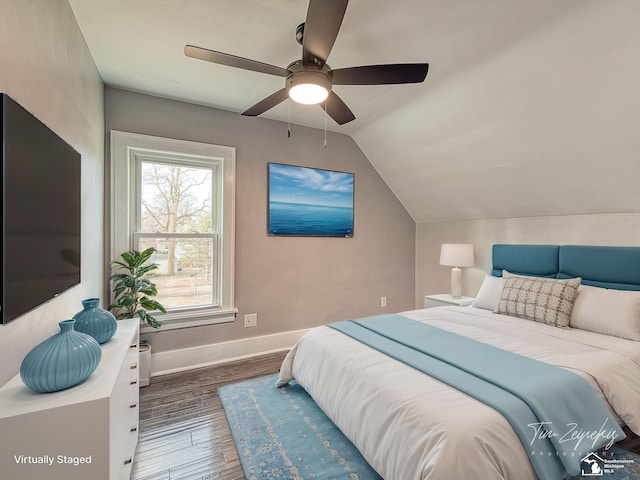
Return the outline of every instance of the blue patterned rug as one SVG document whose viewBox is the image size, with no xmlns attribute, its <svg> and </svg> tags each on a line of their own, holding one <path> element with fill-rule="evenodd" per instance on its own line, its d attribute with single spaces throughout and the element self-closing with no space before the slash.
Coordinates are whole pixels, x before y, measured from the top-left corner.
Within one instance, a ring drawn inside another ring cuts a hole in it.
<svg viewBox="0 0 640 480">
<path fill-rule="evenodd" d="M 280 388 L 274 386 L 278 376 L 272 375 L 222 387 L 218 390 L 245 475 L 248 480 L 272 479 L 277 480 L 309 479 L 328 480 L 381 480 L 380 476 L 370 467 L 353 445 L 320 409 L 303 388 L 294 383 Z"/>
<path fill-rule="evenodd" d="M 329 480 L 382 480 L 380 476 L 371 468 L 352 444 L 320 409 L 303 388 L 294 383 L 278 389 L 274 385 L 278 375 L 271 375 L 222 387 L 217 390 L 230 426 L 245 475 L 248 480 L 301 480 L 306 479 Z M 603 480 L 640 480 L 640 456 L 614 446 L 606 452 L 597 452 L 583 462 L 584 480 L 599 478 Z"/>
</svg>

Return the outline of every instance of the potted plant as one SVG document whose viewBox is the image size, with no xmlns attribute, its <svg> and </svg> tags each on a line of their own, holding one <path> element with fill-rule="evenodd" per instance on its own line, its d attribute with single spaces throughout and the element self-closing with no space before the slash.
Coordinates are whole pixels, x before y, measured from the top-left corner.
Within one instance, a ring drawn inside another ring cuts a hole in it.
<svg viewBox="0 0 640 480">
<path fill-rule="evenodd" d="M 158 293 L 156 285 L 146 276 L 158 268 L 158 263 L 148 263 L 156 249 L 152 247 L 141 252 L 134 250 L 121 253 L 122 261 L 115 260 L 111 262 L 112 267 L 119 273 L 115 273 L 110 277 L 113 283 L 114 301 L 107 309 L 113 312 L 117 319 L 133 318 L 137 316 L 153 328 L 159 328 L 162 324 L 148 312 L 159 311 L 166 314 L 166 308 L 157 301 L 153 299 Z"/>
</svg>

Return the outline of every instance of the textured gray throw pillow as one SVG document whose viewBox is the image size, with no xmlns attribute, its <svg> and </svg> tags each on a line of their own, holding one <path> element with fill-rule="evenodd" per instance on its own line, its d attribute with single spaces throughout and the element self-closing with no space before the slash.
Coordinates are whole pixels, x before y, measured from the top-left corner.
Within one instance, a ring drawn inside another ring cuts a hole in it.
<svg viewBox="0 0 640 480">
<path fill-rule="evenodd" d="M 571 314 L 581 278 L 563 280 L 515 275 L 503 270 L 503 286 L 499 303 L 495 313 L 505 314 L 563 328 L 569 328 Z"/>
</svg>

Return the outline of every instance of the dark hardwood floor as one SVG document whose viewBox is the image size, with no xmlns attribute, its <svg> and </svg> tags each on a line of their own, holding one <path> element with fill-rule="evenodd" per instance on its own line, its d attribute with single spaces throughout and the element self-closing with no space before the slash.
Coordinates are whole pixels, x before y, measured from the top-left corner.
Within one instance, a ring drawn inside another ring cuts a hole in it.
<svg viewBox="0 0 640 480">
<path fill-rule="evenodd" d="M 624 431 L 627 436 L 626 439 L 618 443 L 619 446 L 640 455 L 640 436 L 635 435 L 628 427 L 624 427 Z"/>
<path fill-rule="evenodd" d="M 244 480 L 244 476 L 239 462 L 231 434 L 216 389 L 223 385 L 277 372 L 286 353 L 273 354 L 230 363 L 152 378 L 149 386 L 140 389 L 140 427 L 139 439 L 131 475 L 131 480 Z"/>
</svg>

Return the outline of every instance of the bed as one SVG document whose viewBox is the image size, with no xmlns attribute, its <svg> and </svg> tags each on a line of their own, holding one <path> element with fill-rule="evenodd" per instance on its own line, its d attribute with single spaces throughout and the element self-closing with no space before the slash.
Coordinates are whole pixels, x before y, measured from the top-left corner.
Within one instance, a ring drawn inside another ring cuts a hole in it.
<svg viewBox="0 0 640 480">
<path fill-rule="evenodd" d="M 386 480 L 426 480 L 458 478 L 512 479 L 561 478 L 566 474 L 562 466 L 575 464 L 595 449 L 623 439 L 619 425 L 640 435 L 640 260 L 640 248 L 542 245 L 493 245 L 493 275 L 487 275 L 473 305 L 469 307 L 442 307 L 404 312 L 395 319 L 399 322 L 422 323 L 446 335 L 460 336 L 511 356 L 511 351 L 527 361 L 560 367 L 555 369 L 581 379 L 614 425 L 608 424 L 599 435 L 577 437 L 575 423 L 570 417 L 553 430 L 529 424 L 519 430 L 495 408 L 448 384 L 446 379 L 424 373 L 330 326 L 313 328 L 297 343 L 284 360 L 278 384 L 282 385 L 294 379 L 303 386 L 321 408 L 354 444 L 374 469 Z M 508 305 L 507 285 L 551 282 L 554 288 L 569 282 L 575 285 L 579 277 L 565 329 L 542 321 L 522 318 L 521 304 Z M 569 450 L 550 449 L 548 443 L 533 443 L 546 435 L 575 439 Z M 564 382 L 556 380 L 540 389 L 554 392 L 550 398 L 566 396 Z M 550 461 L 563 465 L 544 472 L 538 464 Z M 463 358 L 466 347 L 443 348 Z M 568 400 L 579 406 L 584 398 L 572 398 L 568 394 Z M 522 436 L 531 436 L 531 444 Z"/>
</svg>

